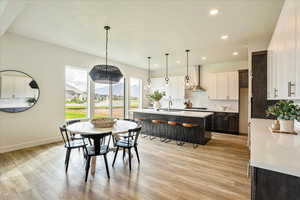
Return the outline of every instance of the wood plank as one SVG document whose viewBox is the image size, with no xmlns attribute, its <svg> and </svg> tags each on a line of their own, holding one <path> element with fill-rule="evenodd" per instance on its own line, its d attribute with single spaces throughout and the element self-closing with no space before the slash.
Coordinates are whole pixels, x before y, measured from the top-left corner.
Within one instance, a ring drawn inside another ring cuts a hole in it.
<svg viewBox="0 0 300 200">
<path fill-rule="evenodd" d="M 249 159 L 249 154 L 246 144 L 246 136 L 240 136 L 219 134 L 215 133 L 207 145 L 193 149 L 192 144 L 187 143 L 183 146 L 177 146 L 174 141 L 170 143 L 162 143 L 157 140 L 141 139 L 138 145 L 142 164 L 138 165 L 135 154 L 132 162 L 133 170 L 129 173 L 127 155 L 124 161 L 121 154 L 118 155 L 114 168 L 111 167 L 114 153 L 109 153 L 108 157 L 111 179 L 107 179 L 103 158 L 97 157 L 96 175 L 90 175 L 87 183 L 84 182 L 84 160 L 81 152 L 74 150 L 71 156 L 68 174 L 64 173 L 64 162 L 65 150 L 61 143 L 50 144 L 7 153 L 0 155 L 0 199 L 69 199 L 73 200 L 86 199 L 128 199 L 132 200 L 143 199 L 159 199 L 214 200 L 231 200 L 236 199 L 245 200 L 250 198 L 250 181 L 247 177 L 247 167 Z"/>
</svg>

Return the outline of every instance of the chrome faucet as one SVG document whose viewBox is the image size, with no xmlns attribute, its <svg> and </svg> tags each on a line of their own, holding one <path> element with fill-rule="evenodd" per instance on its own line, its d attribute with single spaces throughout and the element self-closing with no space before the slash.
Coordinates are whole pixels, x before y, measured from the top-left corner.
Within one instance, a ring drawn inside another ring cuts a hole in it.
<svg viewBox="0 0 300 200">
<path fill-rule="evenodd" d="M 168 107 L 168 111 L 170 111 L 172 104 L 173 106 L 172 98 L 173 97 L 169 96 Z"/>
</svg>

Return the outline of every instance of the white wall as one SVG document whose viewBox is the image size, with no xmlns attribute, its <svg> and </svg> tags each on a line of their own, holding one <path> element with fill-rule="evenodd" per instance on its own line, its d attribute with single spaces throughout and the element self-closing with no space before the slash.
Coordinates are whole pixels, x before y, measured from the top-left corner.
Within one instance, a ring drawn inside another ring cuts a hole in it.
<svg viewBox="0 0 300 200">
<path fill-rule="evenodd" d="M 6 113 L 0 112 L 0 153 L 25 147 L 40 144 L 56 141 L 60 139 L 58 128 L 64 121 L 64 86 L 65 79 L 64 72 L 66 65 L 82 67 L 88 67 L 105 62 L 102 58 L 69 49 L 43 42 L 8 33 L 0 37 L 0 70 L 13 69 L 23 71 L 29 74 L 36 80 L 39 85 L 41 94 L 38 103 L 31 109 L 21 113 Z M 120 63 L 115 63 L 121 70 L 125 77 L 133 76 L 145 80 L 147 76 L 147 71 Z"/>
</svg>

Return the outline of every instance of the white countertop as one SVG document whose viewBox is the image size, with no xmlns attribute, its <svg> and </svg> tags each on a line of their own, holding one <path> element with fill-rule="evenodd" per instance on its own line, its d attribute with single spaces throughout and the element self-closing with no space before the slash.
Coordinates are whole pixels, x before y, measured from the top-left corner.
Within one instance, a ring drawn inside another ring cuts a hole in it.
<svg viewBox="0 0 300 200">
<path fill-rule="evenodd" d="M 201 112 L 183 111 L 165 111 L 161 110 L 157 111 L 153 109 L 138 109 L 136 110 L 130 110 L 130 112 L 146 113 L 153 114 L 171 115 L 176 116 L 193 117 L 204 118 L 214 114 L 211 112 Z"/>
<path fill-rule="evenodd" d="M 201 110 L 202 109 L 188 109 L 181 107 L 173 107 L 170 109 L 175 109 L 187 111 L 203 112 L 217 112 L 232 113 L 239 113 L 239 111 L 237 110 L 229 109 L 223 110 L 219 108 L 209 108 Z M 160 108 L 163 109 L 168 109 L 166 108 Z"/>
<path fill-rule="evenodd" d="M 300 135 L 274 134 L 273 134 L 267 129 L 273 122 L 273 120 L 257 119 L 252 119 L 251 122 L 251 165 L 257 167 L 279 172 L 300 177 Z M 296 127 L 296 131 L 300 134 L 300 129 Z"/>
</svg>

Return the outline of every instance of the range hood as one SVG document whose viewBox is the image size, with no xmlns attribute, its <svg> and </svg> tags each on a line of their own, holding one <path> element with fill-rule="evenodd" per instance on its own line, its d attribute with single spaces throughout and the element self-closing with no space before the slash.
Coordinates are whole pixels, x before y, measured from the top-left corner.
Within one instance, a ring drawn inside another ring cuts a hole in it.
<svg viewBox="0 0 300 200">
<path fill-rule="evenodd" d="M 195 76 L 193 77 L 195 85 L 192 88 L 192 92 L 199 92 L 206 91 L 203 87 L 202 88 L 200 83 L 201 81 L 201 65 L 196 66 L 194 68 L 194 72 L 192 76 Z"/>
</svg>

